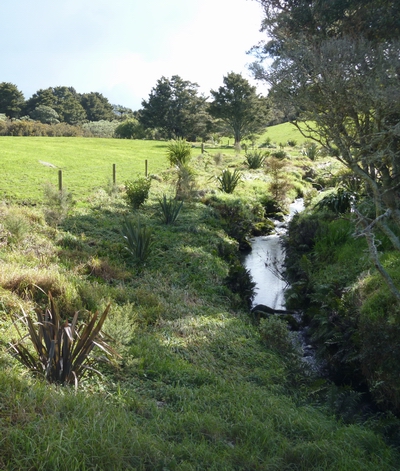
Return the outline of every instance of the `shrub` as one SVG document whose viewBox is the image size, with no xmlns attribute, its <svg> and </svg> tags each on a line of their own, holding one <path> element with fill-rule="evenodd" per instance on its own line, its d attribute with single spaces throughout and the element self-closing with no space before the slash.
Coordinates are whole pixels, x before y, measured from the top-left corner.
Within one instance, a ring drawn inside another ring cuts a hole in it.
<svg viewBox="0 0 400 471">
<path fill-rule="evenodd" d="M 117 138 L 128 139 L 143 139 L 148 137 L 148 133 L 139 122 L 136 118 L 129 118 L 124 121 L 115 127 L 115 135 Z"/>
<path fill-rule="evenodd" d="M 324 211 L 328 211 L 332 212 L 336 214 L 342 214 L 350 212 L 354 199 L 354 195 L 342 188 L 340 188 L 335 192 L 333 192 L 325 196 L 315 205 L 315 209 Z"/>
<path fill-rule="evenodd" d="M 47 207 L 44 211 L 45 220 L 49 225 L 56 226 L 65 218 L 70 210 L 74 203 L 72 199 L 72 195 L 65 189 L 59 190 L 57 187 L 50 183 L 46 183 L 44 187 L 44 203 Z"/>
<path fill-rule="evenodd" d="M 143 177 L 133 181 L 125 181 L 126 192 L 125 197 L 129 205 L 134 209 L 138 209 L 142 205 L 143 205 L 148 198 L 151 185 L 151 179 Z"/>
<path fill-rule="evenodd" d="M 134 262 L 143 262 L 147 259 L 150 254 L 152 246 L 152 230 L 141 224 L 139 219 L 135 225 L 130 220 L 126 220 L 122 227 L 122 235 L 125 240 L 126 244 L 125 249 L 132 255 Z"/>
<path fill-rule="evenodd" d="M 294 352 L 294 345 L 289 332 L 287 322 L 276 315 L 272 315 L 267 318 L 260 319 L 259 329 L 262 340 L 266 343 L 267 347 L 281 354 L 286 354 Z"/>
<path fill-rule="evenodd" d="M 240 171 L 236 168 L 232 173 L 228 168 L 222 171 L 221 175 L 216 178 L 219 183 L 219 189 L 226 193 L 233 193 L 236 187 L 239 183 L 242 177 Z"/>
<path fill-rule="evenodd" d="M 290 147 L 295 147 L 297 145 L 297 141 L 294 139 L 290 139 L 287 141 L 287 145 Z"/>
<path fill-rule="evenodd" d="M 71 323 L 61 319 L 52 297 L 49 292 L 49 306 L 44 313 L 37 309 L 37 323 L 33 321 L 32 317 L 24 312 L 24 316 L 20 319 L 28 330 L 28 335 L 20 335 L 20 340 L 12 342 L 11 349 L 19 361 L 33 372 L 42 376 L 51 383 L 70 384 L 77 384 L 88 371 L 99 373 L 94 367 L 101 359 L 92 357 L 91 353 L 95 346 L 101 349 L 108 359 L 117 354 L 106 342 L 104 334 L 102 334 L 101 329 L 110 309 L 109 304 L 99 318 L 99 312 L 90 315 L 88 323 L 83 323 L 78 326 L 78 312 L 76 312 Z M 34 351 L 23 343 L 28 338 Z"/>
<path fill-rule="evenodd" d="M 190 167 L 186 165 L 181 165 L 177 167 L 176 195 L 176 198 L 181 199 L 190 199 L 194 193 L 196 188 L 195 175 L 194 171 Z"/>
<path fill-rule="evenodd" d="M 256 284 L 253 280 L 249 270 L 239 263 L 236 263 L 230 267 L 228 275 L 225 280 L 226 284 L 232 292 L 238 294 L 243 302 L 245 303 L 246 307 L 250 308 L 255 295 L 255 290 Z"/>
<path fill-rule="evenodd" d="M 265 160 L 267 153 L 259 150 L 254 150 L 246 153 L 245 157 L 246 161 L 247 164 L 250 169 L 256 169 L 260 168 L 263 164 Z"/>
<path fill-rule="evenodd" d="M 272 153 L 271 155 L 277 159 L 281 160 L 287 157 L 287 155 L 285 151 L 284 150 L 280 150 Z"/>
<path fill-rule="evenodd" d="M 320 150 L 315 142 L 309 142 L 311 143 L 307 143 L 302 151 L 302 154 L 310 159 L 310 160 L 315 161 L 320 152 Z"/>
<path fill-rule="evenodd" d="M 189 164 L 191 157 L 191 146 L 186 140 L 182 139 L 178 139 L 176 140 L 172 140 L 168 143 L 167 154 L 169 162 L 171 166 L 179 166 L 177 167 L 186 166 Z"/>
<path fill-rule="evenodd" d="M 102 138 L 110 138 L 114 137 L 114 133 L 118 125 L 118 121 L 113 121 L 102 120 L 98 121 L 92 121 L 82 124 L 82 128 L 87 135 Z"/>
<path fill-rule="evenodd" d="M 162 214 L 162 219 L 165 224 L 173 224 L 176 220 L 178 216 L 183 205 L 183 201 L 179 201 L 170 197 L 168 200 L 165 194 L 164 194 L 162 199 L 159 199 L 159 203 L 161 208 Z"/>
</svg>

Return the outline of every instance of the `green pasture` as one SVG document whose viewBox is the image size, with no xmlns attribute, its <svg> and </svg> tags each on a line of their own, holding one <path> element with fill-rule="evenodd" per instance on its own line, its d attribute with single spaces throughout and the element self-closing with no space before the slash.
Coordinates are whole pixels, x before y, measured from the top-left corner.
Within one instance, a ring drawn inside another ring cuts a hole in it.
<svg viewBox="0 0 400 471">
<path fill-rule="evenodd" d="M 76 199 L 83 199 L 99 188 L 106 187 L 113 178 L 113 164 L 116 168 L 116 183 L 121 184 L 128 180 L 145 174 L 146 159 L 148 174 L 158 174 L 168 169 L 168 161 L 166 157 L 167 141 L 126 140 L 91 138 L 20 137 L 0 137 L 1 176 L 0 181 L 0 199 L 30 202 L 40 202 L 43 197 L 44 184 L 51 183 L 57 187 L 59 170 L 62 170 L 63 185 Z M 256 145 L 261 145 L 267 137 L 275 144 L 285 143 L 289 140 L 296 140 L 299 145 L 305 140 L 292 124 L 286 123 L 268 129 L 259 139 Z M 207 142 L 205 146 L 206 155 L 210 158 L 217 153 L 227 157 L 234 157 L 236 152 L 232 145 L 233 140 L 224 139 L 219 147 Z M 201 143 L 194 143 L 192 157 L 201 155 Z"/>
</svg>

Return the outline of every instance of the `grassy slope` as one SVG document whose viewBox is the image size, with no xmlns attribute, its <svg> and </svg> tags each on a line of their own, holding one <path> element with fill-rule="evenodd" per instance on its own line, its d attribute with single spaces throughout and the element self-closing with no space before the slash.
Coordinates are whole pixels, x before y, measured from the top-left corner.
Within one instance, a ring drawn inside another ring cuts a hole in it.
<svg viewBox="0 0 400 471">
<path fill-rule="evenodd" d="M 124 253 L 119 232 L 123 218 L 131 213 L 119 196 L 109 197 L 103 193 L 92 193 L 85 204 L 74 210 L 56 230 L 45 223 L 40 209 L 0 205 L 1 221 L 14 220 L 14 232 L 20 221 L 20 237 L 11 241 L 2 229 L 0 251 L 0 344 L 4 347 L 12 335 L 9 316 L 20 312 L 20 303 L 27 309 L 44 300 L 33 284 L 52 290 L 63 313 L 70 314 L 77 308 L 101 309 L 110 300 L 113 307 L 106 329 L 117 341 L 117 347 L 123 356 L 119 369 L 105 369 L 103 380 L 90 379 L 78 394 L 66 388 L 47 387 L 24 373 L 7 354 L 0 355 L 0 469 L 77 470 L 83 469 L 198 470 L 395 470 L 395 456 L 372 432 L 357 426 L 346 426 L 306 403 L 306 382 L 300 369 L 293 366 L 293 358 L 280 356 L 262 343 L 258 332 L 223 282 L 228 270 L 227 262 L 219 256 L 221 246 L 232 246 L 209 207 L 199 203 L 185 204 L 176 226 L 163 226 L 157 216 L 157 195 L 163 190 L 170 190 L 170 173 L 159 171 L 161 181 L 153 184 L 150 200 L 140 212 L 142 221 L 154 229 L 156 236 L 152 254 L 145 266 L 138 272 Z M 211 158 L 195 162 L 198 175 L 218 173 L 227 161 L 217 167 Z M 251 189 L 254 181 L 247 179 L 240 190 L 242 194 L 257 196 Z M 115 141 L 118 155 L 130 147 L 123 141 Z M 161 150 L 158 155 L 161 171 L 164 157 Z M 92 166 L 93 160 L 85 153 L 86 164 Z M 72 158 L 65 156 L 64 164 L 72 165 Z M 234 165 L 235 159 L 231 153 L 227 160 Z M 235 164 L 240 165 L 244 157 L 238 157 Z M 79 139 L 69 144 L 83 144 Z"/>
</svg>

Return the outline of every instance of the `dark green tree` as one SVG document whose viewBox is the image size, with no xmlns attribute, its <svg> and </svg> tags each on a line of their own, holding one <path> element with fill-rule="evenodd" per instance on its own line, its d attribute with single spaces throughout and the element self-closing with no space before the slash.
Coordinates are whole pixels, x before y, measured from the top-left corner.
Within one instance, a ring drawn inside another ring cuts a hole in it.
<svg viewBox="0 0 400 471">
<path fill-rule="evenodd" d="M 80 102 L 80 97 L 73 87 L 58 86 L 53 88 L 42 89 L 35 93 L 26 103 L 25 112 L 30 114 L 32 111 L 40 105 L 48 106 L 55 110 L 59 116 L 60 121 L 73 125 L 81 123 L 87 119 L 86 112 Z"/>
<path fill-rule="evenodd" d="M 29 115 L 30 117 L 35 120 L 47 124 L 56 124 L 60 122 L 58 113 L 52 108 L 48 106 L 44 105 L 38 105 Z"/>
<path fill-rule="evenodd" d="M 0 85 L 0 113 L 4 113 L 7 117 L 12 118 L 16 118 L 20 117 L 25 102 L 24 95 L 19 90 L 16 85 L 6 82 L 2 82 Z"/>
<path fill-rule="evenodd" d="M 392 0 L 261 0 L 266 14 L 262 26 L 270 39 L 254 49 L 260 59 L 253 66 L 256 77 L 267 81 L 271 87 L 271 94 L 282 109 L 295 109 L 297 118 L 294 123 L 305 136 L 315 140 L 351 170 L 355 176 L 363 182 L 365 194 L 372 204 L 373 211 L 366 212 L 360 207 L 355 208 L 361 233 L 367 240 L 372 261 L 385 280 L 394 295 L 400 303 L 400 292 L 381 264 L 375 244 L 376 229 L 383 231 L 396 250 L 400 250 L 400 200 L 398 193 L 400 182 L 400 2 Z M 272 65 L 265 67 L 263 62 L 266 58 L 273 59 Z"/>
<path fill-rule="evenodd" d="M 158 80 L 156 85 L 152 90 L 148 99 L 142 101 L 142 109 L 140 110 L 139 119 L 144 128 L 159 129 L 166 138 L 183 138 L 191 140 L 206 133 L 207 125 L 205 125 L 207 118 L 207 114 L 205 111 L 205 98 L 198 95 L 198 84 L 186 81 L 175 74 L 171 79 L 164 77 Z"/>
<path fill-rule="evenodd" d="M 214 117 L 221 120 L 233 134 L 236 145 L 240 145 L 240 141 L 247 136 L 251 134 L 256 134 L 265 130 L 268 111 L 268 107 L 266 99 L 259 96 L 256 92 L 256 87 L 250 85 L 249 81 L 238 74 L 232 72 L 223 78 L 224 85 L 220 87 L 217 91 L 211 90 L 213 101 L 209 104 L 208 111 Z"/>
<path fill-rule="evenodd" d="M 91 93 L 81 94 L 80 97 L 80 102 L 86 112 L 86 116 L 89 121 L 113 120 L 115 117 L 113 110 L 113 106 L 109 102 L 107 98 L 100 93 L 96 92 L 89 92 Z"/>
</svg>

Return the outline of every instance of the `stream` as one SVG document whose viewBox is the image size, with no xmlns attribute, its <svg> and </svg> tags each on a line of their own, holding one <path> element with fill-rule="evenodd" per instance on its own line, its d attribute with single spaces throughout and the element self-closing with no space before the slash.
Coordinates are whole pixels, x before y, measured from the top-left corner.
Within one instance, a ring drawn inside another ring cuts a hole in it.
<svg viewBox="0 0 400 471">
<path fill-rule="evenodd" d="M 270 235 L 251 238 L 252 251 L 244 257 L 244 266 L 250 273 L 256 285 L 253 307 L 260 304 L 265 305 L 275 310 L 285 310 L 285 304 L 284 295 L 287 285 L 280 274 L 282 272 L 285 255 L 282 245 L 282 236 L 286 233 L 287 225 L 290 220 L 296 212 L 301 212 L 304 208 L 303 199 L 296 199 L 290 206 L 290 212 L 283 222 L 275 221 L 275 233 Z"/>
<path fill-rule="evenodd" d="M 275 311 L 285 311 L 285 291 L 288 286 L 281 274 L 283 270 L 285 258 L 285 253 L 282 242 L 282 237 L 286 233 L 288 224 L 290 220 L 296 213 L 301 212 L 304 208 L 303 199 L 297 199 L 290 206 L 289 215 L 285 218 L 283 222 L 275 221 L 275 231 L 272 235 L 254 237 L 250 240 L 252 248 L 251 252 L 244 257 L 243 262 L 246 269 L 249 270 L 253 280 L 256 284 L 252 308 L 259 305 L 266 306 Z M 303 359 L 314 372 L 321 372 L 322 365 L 318 365 L 315 359 L 314 350 L 309 343 L 307 333 L 307 329 L 299 330 L 299 340 L 303 354 Z M 293 317 L 301 324 L 301 313 L 292 313 Z"/>
</svg>

